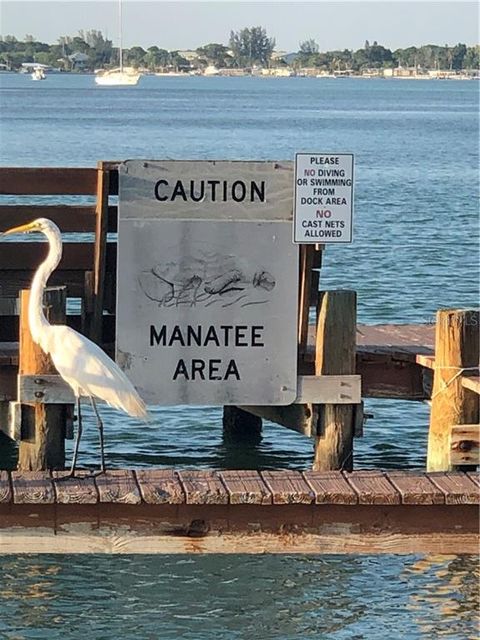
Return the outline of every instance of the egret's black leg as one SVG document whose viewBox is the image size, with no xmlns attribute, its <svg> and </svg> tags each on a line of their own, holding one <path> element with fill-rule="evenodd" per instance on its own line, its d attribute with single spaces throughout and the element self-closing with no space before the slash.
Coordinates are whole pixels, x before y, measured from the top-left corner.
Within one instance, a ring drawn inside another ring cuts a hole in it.
<svg viewBox="0 0 480 640">
<path fill-rule="evenodd" d="M 81 407 L 80 396 L 78 396 L 76 400 L 77 413 L 78 425 L 77 436 L 75 444 L 70 474 L 73 478 L 75 471 L 79 449 L 80 441 L 82 434 L 83 427 L 82 424 Z"/>
<path fill-rule="evenodd" d="M 82 433 L 82 421 L 81 412 L 80 395 L 76 399 L 76 409 L 78 424 L 77 430 L 77 434 L 74 446 L 74 450 L 70 472 L 56 480 L 61 480 L 75 477 L 75 473 L 76 465 L 78 454 L 80 441 Z"/>
<path fill-rule="evenodd" d="M 97 423 L 99 432 L 100 445 L 101 461 L 100 473 L 104 473 L 106 470 L 105 464 L 104 447 L 104 438 L 103 423 L 99 414 L 94 398 L 90 396 L 91 403 L 97 419 Z"/>
</svg>

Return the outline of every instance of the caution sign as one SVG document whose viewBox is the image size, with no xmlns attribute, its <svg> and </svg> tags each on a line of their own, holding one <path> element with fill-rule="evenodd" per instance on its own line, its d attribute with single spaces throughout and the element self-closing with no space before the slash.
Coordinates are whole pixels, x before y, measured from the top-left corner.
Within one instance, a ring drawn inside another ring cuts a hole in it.
<svg viewBox="0 0 480 640">
<path fill-rule="evenodd" d="M 278 163 L 161 161 L 131 160 L 120 166 L 116 359 L 147 403 L 166 405 L 285 405 L 294 402 L 297 394 L 297 323 L 298 247 L 291 242 L 291 168 Z"/>
<path fill-rule="evenodd" d="M 353 182 L 354 160 L 353 154 L 332 154 L 298 153 L 295 158 L 294 236 L 294 242 L 303 244 L 348 243 L 352 242 L 353 200 Z"/>
</svg>

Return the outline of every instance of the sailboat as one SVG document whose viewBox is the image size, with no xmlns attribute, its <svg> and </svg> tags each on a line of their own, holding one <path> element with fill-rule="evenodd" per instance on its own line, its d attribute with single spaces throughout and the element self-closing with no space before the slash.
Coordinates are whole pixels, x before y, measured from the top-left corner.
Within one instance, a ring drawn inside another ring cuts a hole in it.
<svg viewBox="0 0 480 640">
<path fill-rule="evenodd" d="M 123 51 L 122 6 L 122 0 L 119 0 L 119 67 L 111 70 L 100 71 L 95 77 L 95 81 L 98 85 L 111 86 L 117 86 L 136 85 L 138 82 L 141 74 L 132 67 L 123 67 Z"/>
</svg>

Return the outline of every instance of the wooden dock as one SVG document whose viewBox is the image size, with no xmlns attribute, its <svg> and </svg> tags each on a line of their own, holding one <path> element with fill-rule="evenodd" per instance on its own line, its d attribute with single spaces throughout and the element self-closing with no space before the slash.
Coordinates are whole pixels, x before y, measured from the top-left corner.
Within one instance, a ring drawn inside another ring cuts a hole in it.
<svg viewBox="0 0 480 640">
<path fill-rule="evenodd" d="M 356 292 L 321 292 L 322 245 L 302 245 L 299 251 L 298 298 L 298 369 L 297 399 L 293 405 L 264 407 L 225 407 L 224 428 L 241 438 L 251 430 L 260 430 L 262 417 L 313 438 L 315 442 L 314 468 L 351 470 L 353 462 L 353 437 L 362 435 L 364 416 L 361 398 L 384 398 L 432 402 L 429 450 L 429 470 L 446 470 L 462 466 L 469 470 L 478 464 L 480 435 L 478 401 L 480 391 L 478 329 L 479 311 L 455 311 L 455 344 L 450 344 L 446 321 L 439 324 L 394 324 L 370 326 L 356 323 Z M 51 285 L 65 287 L 64 298 L 77 298 L 77 311 L 66 316 L 66 322 L 92 339 L 112 356 L 115 339 L 115 316 L 118 213 L 119 175 L 117 162 L 99 162 L 97 168 L 0 168 L 0 195 L 8 197 L 0 205 L 0 231 L 40 216 L 48 217 L 58 224 L 63 233 L 83 233 L 81 242 L 65 240 L 62 261 L 50 280 Z M 54 425 L 58 432 L 69 437 L 72 431 L 72 398 L 48 368 L 23 367 L 19 352 L 21 291 L 29 286 L 35 270 L 46 253 L 46 244 L 34 242 L 3 242 L 0 254 L 0 429 L 19 442 L 21 450 L 34 438 L 24 417 L 33 409 L 56 404 L 65 408 L 51 414 L 65 416 L 64 423 Z M 27 468 L 45 468 L 45 460 L 29 458 Z M 50 468 L 63 468 L 62 441 L 58 459 Z M 36 204 L 24 204 L 24 198 L 33 198 Z"/>
<path fill-rule="evenodd" d="M 294 553 L 310 554 L 350 553 L 476 553 L 478 549 L 478 505 L 480 501 L 480 479 L 476 474 L 360 471 L 351 473 L 303 471 L 218 471 L 149 469 L 110 471 L 96 478 L 61 480 L 62 472 L 0 473 L 0 547 L 2 554 L 33 553 Z"/>
</svg>

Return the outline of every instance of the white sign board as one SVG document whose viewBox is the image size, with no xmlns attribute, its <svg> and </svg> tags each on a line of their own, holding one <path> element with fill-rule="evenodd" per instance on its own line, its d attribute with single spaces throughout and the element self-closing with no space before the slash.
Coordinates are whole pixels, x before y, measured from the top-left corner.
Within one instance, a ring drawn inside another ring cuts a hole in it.
<svg viewBox="0 0 480 640">
<path fill-rule="evenodd" d="M 294 214 L 294 242 L 305 244 L 348 243 L 352 242 L 353 194 L 353 172 L 354 162 L 352 154 L 297 153 L 295 159 L 295 191 Z"/>
<path fill-rule="evenodd" d="M 117 361 L 147 402 L 165 405 L 186 404 L 209 405 L 277 405 L 293 403 L 297 390 L 297 327 L 298 247 L 291 243 L 291 220 L 282 219 L 275 207 L 276 190 L 292 173 L 268 163 L 229 162 L 127 161 L 120 169 L 117 298 Z"/>
</svg>

